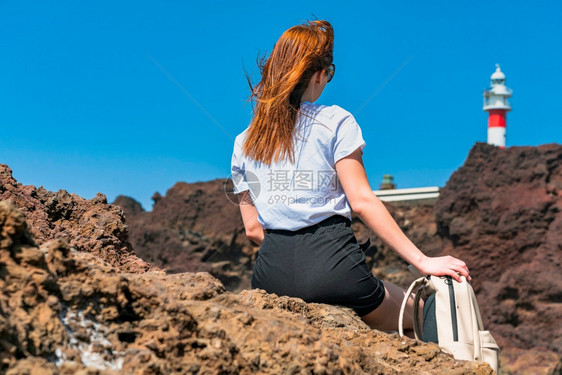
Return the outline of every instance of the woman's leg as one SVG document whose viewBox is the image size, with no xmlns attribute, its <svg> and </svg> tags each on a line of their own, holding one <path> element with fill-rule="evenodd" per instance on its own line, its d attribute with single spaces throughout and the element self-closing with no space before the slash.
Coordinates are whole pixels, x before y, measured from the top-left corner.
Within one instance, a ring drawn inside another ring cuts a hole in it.
<svg viewBox="0 0 562 375">
<path fill-rule="evenodd" d="M 397 331 L 400 309 L 406 290 L 403 289 L 389 282 L 384 282 L 385 290 L 385 296 L 383 302 L 375 310 L 360 318 L 372 328 L 384 331 Z M 414 294 L 412 294 L 408 300 L 405 311 L 403 327 L 405 331 L 413 331 L 413 320 Z M 423 302 L 420 298 L 420 311 L 423 311 Z"/>
</svg>

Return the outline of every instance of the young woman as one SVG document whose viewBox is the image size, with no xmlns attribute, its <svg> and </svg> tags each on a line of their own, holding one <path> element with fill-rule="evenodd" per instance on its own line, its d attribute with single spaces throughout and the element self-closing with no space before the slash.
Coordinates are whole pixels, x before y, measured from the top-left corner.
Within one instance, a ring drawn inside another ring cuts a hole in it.
<svg viewBox="0 0 562 375">
<path fill-rule="evenodd" d="M 350 226 L 352 210 L 378 236 L 403 258 L 423 273 L 430 275 L 450 275 L 460 282 L 460 275 L 470 276 L 465 262 L 450 256 L 430 258 L 426 256 L 405 236 L 369 185 L 362 159 L 365 144 L 360 127 L 351 114 L 337 105 L 325 106 L 314 103 L 335 74 L 333 62 L 333 28 L 327 21 L 311 21 L 291 28 L 284 32 L 261 68 L 261 80 L 251 91 L 255 103 L 254 114 L 249 127 L 236 138 L 231 166 L 235 192 L 238 196 L 247 238 L 261 245 L 254 269 L 252 286 L 273 293 L 301 298 L 306 301 L 342 305 L 353 308 L 370 327 L 388 331 L 397 329 L 399 312 L 404 290 L 388 282 L 383 283 L 373 276 Z M 413 302 L 411 298 L 406 315 L 405 328 L 411 328 Z"/>
</svg>

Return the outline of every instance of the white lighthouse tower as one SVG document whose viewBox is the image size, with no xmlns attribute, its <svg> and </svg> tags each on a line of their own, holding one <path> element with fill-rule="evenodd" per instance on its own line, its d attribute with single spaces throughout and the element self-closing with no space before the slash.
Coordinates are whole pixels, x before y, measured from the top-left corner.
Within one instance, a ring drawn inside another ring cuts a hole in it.
<svg viewBox="0 0 562 375">
<path fill-rule="evenodd" d="M 512 90 L 505 86 L 505 75 L 501 70 L 499 64 L 496 64 L 496 70 L 491 76 L 491 84 L 490 88 L 486 89 L 483 94 L 484 98 L 483 110 L 489 112 L 488 123 L 488 136 L 487 143 L 497 146 L 504 149 L 506 145 L 506 113 L 511 110 L 511 106 L 508 100 L 508 98 L 512 96 Z"/>
</svg>

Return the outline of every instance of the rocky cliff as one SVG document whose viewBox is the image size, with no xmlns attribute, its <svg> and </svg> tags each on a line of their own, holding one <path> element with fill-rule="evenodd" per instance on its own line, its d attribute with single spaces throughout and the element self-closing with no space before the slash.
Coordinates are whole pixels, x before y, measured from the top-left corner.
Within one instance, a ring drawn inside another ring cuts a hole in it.
<svg viewBox="0 0 562 375">
<path fill-rule="evenodd" d="M 257 290 L 234 294 L 226 292 L 223 285 L 207 273 L 184 273 L 169 275 L 162 272 L 128 273 L 104 261 L 102 257 L 72 248 L 65 239 L 54 239 L 39 245 L 33 237 L 23 212 L 10 201 L 1 201 L 0 206 L 0 352 L 0 372 L 10 375 L 21 374 L 271 374 L 289 373 L 348 374 L 396 374 L 400 373 L 439 374 L 491 374 L 488 364 L 473 362 L 459 362 L 440 352 L 435 344 L 424 344 L 371 330 L 349 309 L 318 304 L 307 304 L 298 299 L 269 295 Z"/>
<path fill-rule="evenodd" d="M 501 149 L 485 144 L 477 144 L 470 152 L 464 165 L 452 175 L 435 206 L 435 213 L 438 232 L 443 242 L 442 253 L 452 254 L 466 260 L 474 277 L 473 284 L 487 325 L 497 336 L 500 345 L 529 349 L 535 347 L 545 347 L 557 353 L 562 353 L 562 146 L 553 144 L 536 147 L 515 147 Z"/>
<path fill-rule="evenodd" d="M 12 171 L 6 164 L 0 164 L 0 200 L 11 200 L 24 214 L 30 225 L 30 234 L 40 243 L 57 238 L 64 239 L 73 247 L 80 251 L 91 253 L 102 257 L 110 264 L 128 272 L 142 272 L 156 268 L 136 257 L 129 240 L 127 228 L 125 224 L 122 210 L 117 207 L 108 205 L 105 195 L 98 193 L 93 199 L 88 200 L 62 190 L 55 192 L 48 191 L 42 187 L 24 186 L 16 181 L 12 175 Z"/>
<path fill-rule="evenodd" d="M 251 269 L 258 249 L 246 238 L 238 206 L 234 203 L 236 198 L 232 192 L 232 184 L 230 180 L 219 179 L 213 181 L 190 184 L 179 182 L 169 189 L 164 198 L 157 193 L 153 196 L 154 206 L 152 212 L 145 212 L 139 203 L 128 197 L 120 196 L 112 203 L 123 208 L 130 231 L 130 235 L 136 254 L 143 259 L 165 269 L 170 273 L 208 271 L 223 282 L 231 292 L 250 288 Z"/>
<path fill-rule="evenodd" d="M 387 208 L 408 236 L 428 255 L 452 254 L 467 262 L 474 278 L 474 284 L 486 324 L 492 331 L 504 350 L 502 360 L 505 368 L 524 373 L 537 373 L 541 363 L 557 363 L 561 359 L 562 296 L 560 256 L 562 252 L 562 197 L 562 146 L 553 144 L 536 147 L 516 147 L 501 149 L 485 144 L 476 144 L 470 152 L 464 165 L 452 175 L 435 206 L 412 207 L 388 204 Z M 237 291 L 248 287 L 252 264 L 258 249 L 245 239 L 242 222 L 232 194 L 232 188 L 227 179 L 194 184 L 177 183 L 163 197 L 156 193 L 153 212 L 144 212 L 133 199 L 121 197 L 115 202 L 124 208 L 131 233 L 131 240 L 140 256 L 172 271 L 207 270 L 223 281 L 229 290 Z M 359 240 L 372 239 L 372 246 L 367 252 L 367 258 L 377 276 L 404 286 L 413 279 L 406 270 L 406 264 L 389 249 L 357 218 L 352 225 Z"/>
</svg>

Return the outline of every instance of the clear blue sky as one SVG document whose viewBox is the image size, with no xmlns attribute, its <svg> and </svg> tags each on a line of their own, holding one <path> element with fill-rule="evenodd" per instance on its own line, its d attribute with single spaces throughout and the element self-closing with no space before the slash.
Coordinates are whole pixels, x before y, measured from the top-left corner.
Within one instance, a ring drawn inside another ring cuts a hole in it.
<svg viewBox="0 0 562 375">
<path fill-rule="evenodd" d="M 0 162 L 9 164 L 19 182 L 53 190 L 64 189 L 91 199 L 98 191 L 106 194 L 111 202 L 119 194 L 132 196 L 150 210 L 154 191 L 164 194 L 176 181 L 193 182 L 228 177 L 234 137 L 247 126 L 252 108 L 245 102 L 249 93 L 242 66 L 257 80 L 256 56 L 268 52 L 284 30 L 309 18 L 328 19 L 335 28 L 335 52 L 336 75 L 318 102 L 322 104 L 337 104 L 355 114 L 367 143 L 364 160 L 372 188 L 377 188 L 385 173 L 393 174 L 398 187 L 444 186 L 452 172 L 461 166 L 474 142 L 486 140 L 487 115 L 482 110 L 482 90 L 487 87 L 496 62 L 500 63 L 514 94 L 508 119 L 507 146 L 562 143 L 562 21 L 562 1 L 512 1 L 480 2 L 423 1 L 314 2 L 304 1 L 192 2 L 180 1 L 69 2 L 4 1 L 0 2 Z M 155 62 L 161 65 L 185 91 L 177 86 Z"/>
</svg>

